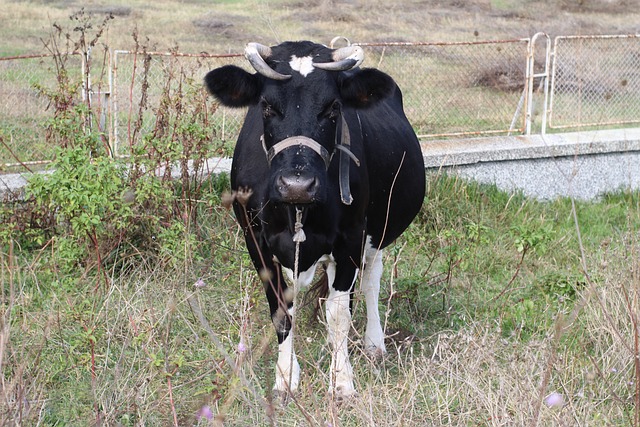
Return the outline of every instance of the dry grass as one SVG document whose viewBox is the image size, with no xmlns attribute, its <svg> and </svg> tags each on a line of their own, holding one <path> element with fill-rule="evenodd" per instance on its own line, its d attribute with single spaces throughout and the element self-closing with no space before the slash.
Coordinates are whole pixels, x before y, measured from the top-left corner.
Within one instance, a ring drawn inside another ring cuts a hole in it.
<svg viewBox="0 0 640 427">
<path fill-rule="evenodd" d="M 630 2 L 582 2 L 583 6 L 575 7 L 576 2 L 523 2 L 519 0 L 477 0 L 472 2 L 423 0 L 413 0 L 408 2 L 327 0 L 319 2 L 276 0 L 229 1 L 210 3 L 198 1 L 170 1 L 156 2 L 114 0 L 109 2 L 95 1 L 86 6 L 86 11 L 97 14 L 112 13 L 117 17 L 102 42 L 115 49 L 129 49 L 135 46 L 131 36 L 135 29 L 160 51 L 176 47 L 185 52 L 238 52 L 248 40 L 271 44 L 286 40 L 309 39 L 326 43 L 336 35 L 344 35 L 355 41 L 453 41 L 528 37 L 540 30 L 555 36 L 560 34 L 629 33 L 639 31 L 635 23 L 640 22 L 640 15 Z M 77 4 L 60 1 L 43 2 L 29 1 L 5 2 L 0 11 L 2 25 L 0 53 L 31 53 L 42 51 L 41 39 L 46 38 L 53 23 L 66 21 L 69 15 L 80 8 Z"/>
<path fill-rule="evenodd" d="M 638 425 L 633 421 L 637 377 L 633 358 L 638 351 L 631 337 L 636 336 L 639 305 L 638 236 L 629 234 L 624 241 L 610 243 L 598 257 L 598 280 L 579 294 L 573 319 L 570 313 L 560 314 L 548 336 L 524 342 L 502 337 L 499 322 L 469 322 L 458 330 L 444 330 L 409 344 L 390 340 L 389 355 L 382 361 L 370 360 L 361 349 L 356 329 L 352 350 L 359 396 L 348 404 L 337 407 L 328 394 L 330 349 L 326 346 L 324 327 L 304 311 L 296 344 L 303 371 L 300 391 L 287 407 L 269 399 L 276 348 L 255 278 L 247 265 L 219 282 L 216 274 L 204 278 L 209 286 L 196 290 L 181 266 L 176 271 L 158 270 L 151 272 L 141 265 L 134 274 L 114 278 L 107 292 L 93 301 L 94 315 L 76 320 L 96 332 L 95 366 L 92 370 L 87 345 L 75 341 L 67 307 L 83 305 L 83 295 L 69 301 L 50 301 L 44 311 L 34 307 L 36 296 L 29 281 L 36 276 L 3 257 L 2 280 L 9 285 L 0 338 L 3 359 L 2 420 L 36 425 L 71 416 L 65 408 L 91 408 L 92 400 L 99 415 L 81 411 L 66 421 L 93 419 L 109 425 L 135 425 L 165 425 L 177 420 L 178 425 L 196 424 L 195 413 L 206 404 L 226 426 L 267 425 L 360 426 L 450 426 L 454 425 L 525 426 Z M 563 405 L 550 407 L 542 402 L 553 391 L 563 395 Z M 363 304 L 356 304 L 356 328 L 362 327 Z M 46 390 L 53 381 L 58 382 L 58 394 L 51 394 Z M 52 363 L 52 351 L 67 361 Z M 237 351 L 241 340 L 247 345 L 247 351 Z"/>
<path fill-rule="evenodd" d="M 308 339 L 298 338 L 298 350 L 304 371 L 301 390 L 296 402 L 285 408 L 277 407 L 271 420 L 260 406 L 233 405 L 225 415 L 228 425 L 244 425 L 251 422 L 291 425 L 390 426 L 456 425 L 519 426 L 549 425 L 560 426 L 595 425 L 633 425 L 636 380 L 634 358 L 637 352 L 629 338 L 637 334 L 637 325 L 627 320 L 640 309 L 638 302 L 640 283 L 637 273 L 637 245 L 625 248 L 615 245 L 603 257 L 631 262 L 632 268 L 620 274 L 621 265 L 615 262 L 601 269 L 602 278 L 577 296 L 580 301 L 572 313 L 559 314 L 554 328 L 544 339 L 535 339 L 521 345 L 502 337 L 498 323 L 470 323 L 458 331 L 443 331 L 410 347 L 395 342 L 384 362 L 372 361 L 361 351 L 356 338 L 352 348 L 357 374 L 359 397 L 345 407 L 335 407 L 327 394 L 328 378 L 325 371 L 330 350 L 322 344 L 323 329 L 301 327 Z M 565 402 L 557 406 L 549 406 L 542 401 L 553 392 L 561 393 Z M 244 360 L 246 371 L 253 372 L 258 360 L 249 358 Z M 614 254 L 619 250 L 632 252 L 622 259 Z"/>
</svg>

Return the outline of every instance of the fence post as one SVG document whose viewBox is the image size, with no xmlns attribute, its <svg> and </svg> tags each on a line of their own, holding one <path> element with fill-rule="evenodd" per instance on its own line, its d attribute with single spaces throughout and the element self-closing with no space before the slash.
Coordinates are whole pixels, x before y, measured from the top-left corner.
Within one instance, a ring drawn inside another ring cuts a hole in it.
<svg viewBox="0 0 640 427">
<path fill-rule="evenodd" d="M 546 33 L 539 32 L 532 37 L 529 45 L 526 72 L 527 105 L 525 115 L 525 134 L 530 136 L 534 112 L 533 99 L 535 78 L 542 78 L 537 90 L 543 88 L 543 101 L 541 107 L 541 134 L 546 134 L 546 123 L 548 95 L 550 54 L 551 49 L 550 38 Z M 535 47 L 539 37 L 543 37 L 545 41 L 545 59 L 544 68 L 541 73 L 535 73 Z"/>
<path fill-rule="evenodd" d="M 114 113 L 112 104 L 113 98 L 113 52 L 110 48 L 108 51 L 108 72 L 107 77 L 108 91 L 104 93 L 103 104 L 104 105 L 103 110 L 105 115 L 104 119 L 108 137 L 108 143 L 111 153 L 110 152 L 111 157 L 116 157 L 116 151 L 114 134 L 113 119 Z"/>
<path fill-rule="evenodd" d="M 118 128 L 119 124 L 118 117 L 119 97 L 116 81 L 117 83 L 118 63 L 118 55 L 121 51 L 116 49 L 113 53 L 112 67 L 110 67 L 110 71 L 113 87 L 111 107 L 112 107 L 111 124 L 113 135 L 113 142 L 112 144 L 114 156 L 119 156 L 119 132 Z"/>
</svg>

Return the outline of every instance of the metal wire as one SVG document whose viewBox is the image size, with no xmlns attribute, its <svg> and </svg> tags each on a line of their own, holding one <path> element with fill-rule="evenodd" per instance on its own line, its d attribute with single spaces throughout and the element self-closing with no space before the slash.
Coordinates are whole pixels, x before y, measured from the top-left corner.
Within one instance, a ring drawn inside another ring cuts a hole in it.
<svg viewBox="0 0 640 427">
<path fill-rule="evenodd" d="M 553 128 L 563 128 L 640 123 L 640 35 L 617 35 L 615 36 L 564 36 L 556 37 L 554 42 L 551 96 L 549 106 L 549 126 Z"/>
<path fill-rule="evenodd" d="M 363 67 L 379 68 L 392 76 L 402 90 L 406 115 L 421 139 L 482 135 L 545 132 L 547 122 L 550 129 L 640 123 L 640 36 L 573 36 L 555 37 L 552 50 L 548 36 L 539 34 L 529 39 L 445 43 L 435 42 L 356 43 L 366 50 L 366 58 Z M 185 82 L 201 88 L 204 75 L 211 69 L 233 63 L 252 72 L 241 54 L 188 54 L 176 52 L 145 52 L 113 51 L 103 67 L 91 67 L 90 86 L 77 95 L 92 96 L 91 104 L 100 118 L 100 131 L 108 135 L 114 155 L 129 155 L 144 135 L 153 131 L 167 81 Z M 46 143 L 44 123 L 52 117 L 52 109 L 39 88 L 55 89 L 57 75 L 52 55 L 26 55 L 0 58 L 0 132 L 3 142 L 0 146 L 0 169 L 21 164 L 36 164 L 52 159 L 53 147 Z M 210 118 L 216 139 L 234 143 L 246 111 L 218 107 Z M 68 60 L 69 69 L 80 81 L 82 63 L 80 55 L 72 55 Z M 170 80 L 168 76 L 179 72 L 184 78 Z M 551 74 L 551 88 L 547 86 Z M 549 66 L 549 55 L 554 59 Z"/>
</svg>

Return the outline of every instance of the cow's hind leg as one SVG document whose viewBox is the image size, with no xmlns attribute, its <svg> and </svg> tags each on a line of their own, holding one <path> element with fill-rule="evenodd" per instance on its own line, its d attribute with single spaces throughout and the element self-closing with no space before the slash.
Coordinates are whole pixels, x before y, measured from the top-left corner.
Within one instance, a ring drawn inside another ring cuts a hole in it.
<svg viewBox="0 0 640 427">
<path fill-rule="evenodd" d="M 367 315 L 367 323 L 364 341 L 365 350 L 368 354 L 378 357 L 384 355 L 386 352 L 384 341 L 384 333 L 381 324 L 378 303 L 379 299 L 380 281 L 383 273 L 382 250 L 368 246 L 365 250 L 365 266 L 361 282 L 361 288 L 365 296 Z"/>
</svg>

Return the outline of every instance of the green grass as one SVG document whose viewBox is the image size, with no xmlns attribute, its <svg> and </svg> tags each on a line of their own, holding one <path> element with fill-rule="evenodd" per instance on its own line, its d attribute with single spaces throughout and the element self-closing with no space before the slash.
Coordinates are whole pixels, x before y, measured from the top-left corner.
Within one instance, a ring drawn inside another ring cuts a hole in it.
<svg viewBox="0 0 640 427">
<path fill-rule="evenodd" d="M 227 425 L 291 422 L 342 425 L 394 425 L 402 420 L 404 425 L 494 425 L 499 418 L 520 426 L 531 421 L 537 402 L 556 389 L 572 402 L 564 409 L 541 407 L 540 425 L 568 422 L 578 417 L 588 423 L 625 424 L 634 413 L 628 382 L 633 380 L 633 354 L 623 341 L 631 332 L 627 310 L 637 306 L 637 276 L 622 274 L 628 262 L 637 265 L 640 210 L 638 193 L 616 193 L 601 202 L 576 204 L 589 280 L 581 270 L 581 255 L 570 200 L 541 203 L 452 177 L 431 176 L 423 210 L 415 223 L 386 253 L 386 267 L 380 307 L 387 330 L 389 355 L 383 362 L 370 362 L 361 352 L 356 332 L 352 351 L 360 397 L 346 407 L 336 407 L 327 395 L 329 351 L 324 327 L 313 317 L 311 307 L 302 310 L 297 345 L 303 373 L 298 403 L 282 407 L 269 401 L 276 347 L 262 289 L 246 255 L 240 232 L 229 212 L 213 204 L 201 210 L 198 224 L 187 224 L 191 238 L 176 236 L 173 244 L 180 257 L 160 252 L 137 253 L 125 247 L 113 249 L 106 282 L 87 256 L 82 263 L 63 268 L 59 257 L 69 251 L 53 241 L 41 249 L 23 239 L 5 243 L 2 252 L 4 367 L 5 388 L 2 415 L 5 422 L 20 413 L 25 421 L 47 425 L 81 425 L 100 416 L 109 424 L 138 425 L 171 425 L 175 413 L 179 424 L 195 423 L 195 412 L 205 404 L 226 417 Z M 365 323 L 363 297 L 357 293 L 354 309 L 354 328 L 361 333 Z M 227 185 L 223 181 L 212 182 L 213 201 Z M 519 238 L 531 244 L 524 256 L 518 250 Z M 236 350 L 241 339 L 250 350 L 244 354 Z M 631 307 L 625 307 L 623 290 L 631 295 Z M 200 277 L 207 284 L 203 289 L 192 286 Z M 538 390 L 548 369 L 551 373 L 542 391 Z M 553 332 L 561 325 L 566 327 L 560 336 Z M 208 322 L 202 324 L 197 306 Z M 574 312 L 572 323 L 562 323 Z"/>
<path fill-rule="evenodd" d="M 58 151 L 63 173 L 31 182 L 30 194 L 37 200 L 9 201 L 0 205 L 0 379 L 0 425 L 207 425 L 207 420 L 196 421 L 196 412 L 207 405 L 225 425 L 411 426 L 577 425 L 640 425 L 637 358 L 633 337 L 638 335 L 640 195 L 621 191 L 594 202 L 541 202 L 444 175 L 430 175 L 424 206 L 416 221 L 386 252 L 380 309 L 387 334 L 388 357 L 372 362 L 360 347 L 365 318 L 363 296 L 356 292 L 351 351 L 359 397 L 340 407 L 328 395 L 331 348 L 327 347 L 323 313 L 317 319 L 310 306 L 300 310 L 296 349 L 303 371 L 297 399 L 285 406 L 271 399 L 277 347 L 263 291 L 244 247 L 242 233 L 229 211 L 220 206 L 229 178 L 209 177 L 201 184 L 191 175 L 172 182 L 149 173 L 159 166 L 231 147 L 207 135 L 208 104 L 182 101 L 199 93 L 184 88 L 164 95 L 161 100 L 184 108 L 142 111 L 145 119 L 155 113 L 155 138 L 141 139 L 142 152 L 130 159 L 137 165 L 123 173 L 122 164 L 106 161 L 99 133 L 88 131 L 78 116 L 62 116 L 52 123 L 65 150 Z M 252 3 L 262 16 L 247 18 L 250 11 L 242 1 L 211 5 L 213 17 L 222 12 L 247 17 L 237 22 L 255 40 L 254 28 L 262 29 L 261 37 L 330 40 L 334 33 L 349 30 L 357 41 L 382 33 L 385 26 L 414 19 L 425 4 L 410 2 L 391 15 L 387 2 L 372 2 L 371 21 L 361 21 L 357 12 L 362 5 L 347 3 L 337 16 L 327 3 Z M 110 44 L 129 39 L 136 19 L 143 35 L 151 35 L 150 47 L 179 45 L 193 51 L 241 45 L 246 41 L 215 35 L 198 38 L 189 22 L 204 13 L 201 2 L 149 4 L 132 3 L 133 11 L 109 31 Z M 16 15 L 2 30 L 8 44 L 22 35 L 17 28 L 33 28 L 50 4 L 31 10 L 31 2 L 18 2 L 0 13 Z M 477 20 L 455 15 L 420 19 L 415 28 L 397 28 L 393 36 L 424 35 L 425 24 L 442 23 L 453 39 L 478 26 Z M 546 407 L 543 399 L 554 390 L 564 395 L 564 407 Z M 85 104 L 63 103 L 57 112 L 83 114 Z M 53 4 L 52 20 L 68 14 L 65 4 Z M 494 3 L 498 9 L 515 7 L 512 1 Z M 192 30 L 188 38 L 176 28 Z"/>
</svg>

